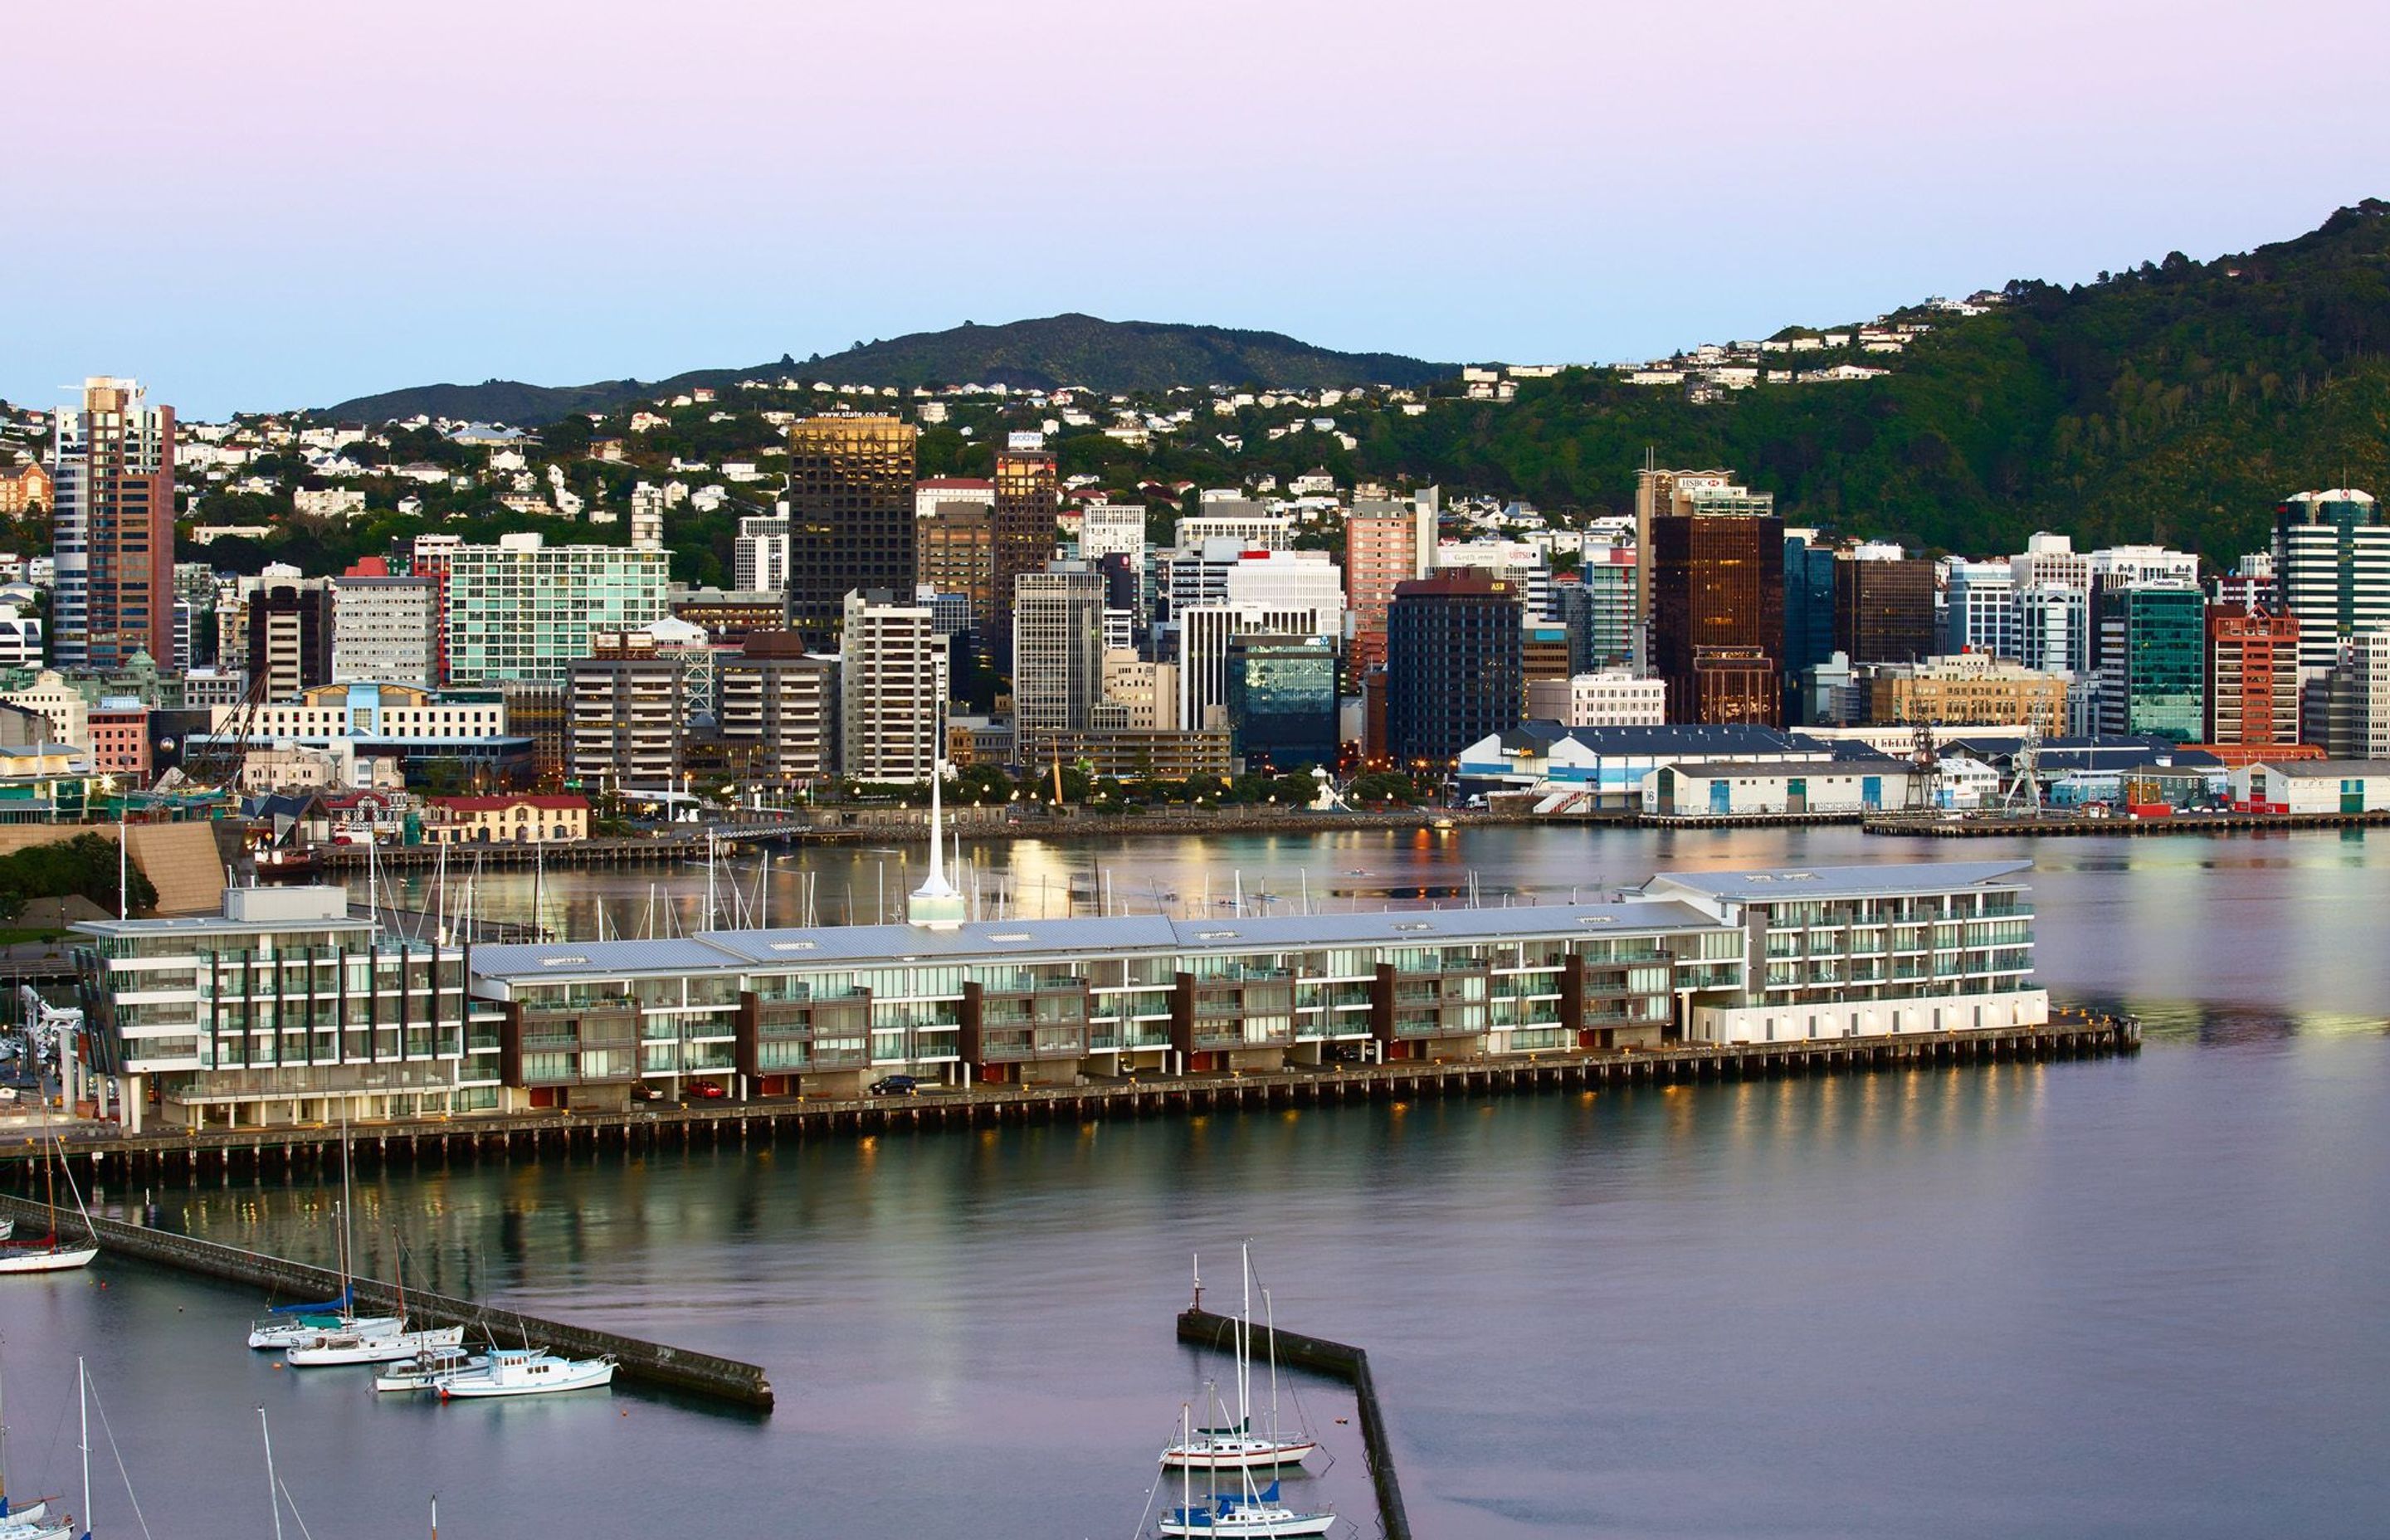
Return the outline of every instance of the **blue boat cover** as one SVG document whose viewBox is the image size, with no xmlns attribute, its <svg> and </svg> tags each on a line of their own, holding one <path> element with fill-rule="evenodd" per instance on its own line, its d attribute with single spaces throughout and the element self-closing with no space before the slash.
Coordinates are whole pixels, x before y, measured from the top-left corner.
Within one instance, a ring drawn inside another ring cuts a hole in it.
<svg viewBox="0 0 2390 1540">
<path fill-rule="evenodd" d="M 349 1307 L 353 1302 L 352 1295 L 346 1291 L 342 1296 L 327 1302 L 277 1305 L 269 1307 L 269 1314 L 279 1315 L 341 1311 Z"/>
</svg>

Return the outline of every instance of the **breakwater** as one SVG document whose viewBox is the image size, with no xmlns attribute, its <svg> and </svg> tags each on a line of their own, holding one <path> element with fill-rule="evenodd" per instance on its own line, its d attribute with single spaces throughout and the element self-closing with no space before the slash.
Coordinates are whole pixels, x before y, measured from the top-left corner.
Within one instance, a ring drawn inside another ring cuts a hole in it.
<svg viewBox="0 0 2390 1540">
<path fill-rule="evenodd" d="M 1411 1531 L 1401 1494 L 1380 1401 L 1366 1352 L 1358 1347 L 1274 1328 L 1269 1331 L 1277 1362 L 1349 1381 L 1355 1391 L 1357 1416 L 1379 1510 L 1383 1540 L 1410 1540 Z M 1238 1320 L 1197 1307 L 1181 1312 L 1176 1319 L 1178 1341 L 1220 1352 L 1233 1352 Z"/>
<path fill-rule="evenodd" d="M 404 1294 L 404 1310 L 414 1323 L 427 1327 L 464 1327 L 469 1335 L 487 1334 L 496 1341 L 518 1338 L 571 1357 L 612 1356 L 625 1380 L 768 1412 L 774 1403 L 773 1388 L 760 1367 L 620 1334 L 520 1314 L 468 1300 L 411 1290 Z M 89 1236 L 107 1251 L 225 1281 L 259 1287 L 284 1300 L 337 1298 L 342 1283 L 336 1270 L 94 1214 L 87 1219 Z M 15 1218 L 24 1232 L 49 1228 L 53 1214 L 45 1203 L 0 1193 L 0 1212 Z M 398 1290 L 385 1282 L 357 1277 L 350 1285 L 360 1304 L 394 1313 L 402 1303 Z M 85 1233 L 86 1220 L 76 1213 L 58 1215 L 59 1233 L 71 1236 Z"/>
<path fill-rule="evenodd" d="M 353 1125 L 352 1151 L 359 1166 L 519 1161 L 597 1151 L 729 1146 L 894 1131 L 1099 1120 L 1436 1097 L 1525 1094 L 1548 1090 L 1909 1069 L 1999 1060 L 2076 1058 L 2132 1051 L 2140 1045 L 2140 1024 L 2127 1016 L 2063 1014 L 2040 1026 L 1767 1043 L 1673 1045 L 1658 1048 L 1556 1051 L 1535 1055 L 1088 1082 L 1070 1086 L 983 1085 L 905 1096 L 730 1100 L 616 1111 L 525 1111 Z M 326 1168 L 342 1148 L 337 1125 L 285 1123 L 69 1140 L 64 1154 L 75 1168 L 105 1181 L 241 1172 L 266 1176 Z M 28 1171 L 43 1151 L 31 1138 L 0 1147 L 0 1170 Z"/>
</svg>

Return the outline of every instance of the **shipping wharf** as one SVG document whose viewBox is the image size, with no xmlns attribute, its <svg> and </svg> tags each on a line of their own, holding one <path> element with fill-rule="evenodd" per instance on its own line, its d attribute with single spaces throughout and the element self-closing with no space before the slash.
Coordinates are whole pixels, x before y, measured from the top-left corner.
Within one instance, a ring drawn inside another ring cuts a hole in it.
<svg viewBox="0 0 2390 1540">
<path fill-rule="evenodd" d="M 982 1085 L 887 1097 L 732 1099 L 619 1110 L 539 1110 L 352 1124 L 353 1157 L 361 1167 L 521 1161 L 603 1150 L 645 1151 L 848 1136 L 913 1129 L 965 1128 L 1495 1095 L 2097 1057 L 2136 1051 L 2142 1038 L 2139 1021 L 2130 1016 L 2060 1013 L 2045 1024 L 1888 1035 L 1579 1050 L 1446 1060 L 1405 1060 L 1276 1072 L 1134 1077 L 1070 1085 Z M 159 1176 L 245 1174 L 262 1177 L 328 1169 L 342 1143 L 337 1124 L 291 1123 L 68 1139 L 63 1151 L 80 1175 L 118 1183 Z M 39 1161 L 41 1147 L 30 1139 L 0 1146 L 0 1182 Z"/>
</svg>

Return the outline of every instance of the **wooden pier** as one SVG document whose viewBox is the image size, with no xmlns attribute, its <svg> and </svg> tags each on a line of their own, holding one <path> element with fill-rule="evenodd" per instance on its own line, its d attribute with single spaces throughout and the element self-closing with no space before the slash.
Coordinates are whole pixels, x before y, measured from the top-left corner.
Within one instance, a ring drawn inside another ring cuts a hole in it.
<svg viewBox="0 0 2390 1540">
<path fill-rule="evenodd" d="M 2066 1014 L 2044 1025 L 1773 1043 L 1673 1045 L 1652 1049 L 1573 1050 L 1455 1060 L 1408 1060 L 1257 1072 L 1097 1080 L 1079 1085 L 981 1085 L 906 1096 L 724 1100 L 608 1111 L 524 1111 L 352 1124 L 353 1158 L 360 1168 L 518 1161 L 598 1152 L 731 1147 L 919 1129 L 968 1128 L 1397 1100 L 1923 1068 L 1997 1061 L 2086 1058 L 2136 1050 L 2141 1032 L 2134 1018 Z M 64 1154 L 80 1174 L 114 1183 L 242 1174 L 266 1179 L 334 1169 L 342 1138 L 338 1125 L 305 1123 L 67 1139 Z M 40 1159 L 41 1148 L 30 1140 L 0 1146 L 0 1178 Z"/>
<path fill-rule="evenodd" d="M 1381 1532 L 1385 1540 L 1409 1540 L 1411 1535 L 1379 1398 L 1366 1352 L 1357 1347 L 1278 1328 L 1272 1333 L 1278 1363 L 1304 1368 L 1349 1382 L 1355 1390 L 1358 1420 L 1381 1517 Z M 1232 1352 L 1240 1323 L 1234 1318 L 1192 1306 L 1176 1316 L 1176 1335 L 1179 1341 L 1221 1352 Z"/>
<path fill-rule="evenodd" d="M 462 1326 L 470 1336 L 487 1332 L 502 1340 L 520 1337 L 570 1357 L 613 1356 L 623 1380 L 767 1412 L 774 1404 L 774 1390 L 761 1367 L 446 1296 L 408 1290 L 404 1300 L 410 1321 L 423 1327 Z M 185 1235 L 93 1214 L 89 1233 L 106 1253 L 131 1257 L 221 1280 L 259 1287 L 284 1300 L 336 1299 L 342 1286 L 336 1271 Z M 0 1213 L 16 1218 L 20 1234 L 47 1229 L 53 1221 L 48 1207 L 30 1200 L 0 1193 Z M 387 1312 L 397 1309 L 398 1292 L 386 1283 L 358 1277 L 351 1285 L 358 1303 Z M 85 1226 L 82 1216 L 69 1213 L 60 1217 L 59 1233 L 79 1236 Z"/>
<path fill-rule="evenodd" d="M 1870 816 L 1862 825 L 1864 833 L 1947 839 L 2024 837 L 2202 835 L 2390 826 L 2390 812 L 2287 814 L 2226 812 L 2175 814 L 2158 817 L 2091 816 L 2076 812 L 2056 811 L 2029 815 L 1987 811 L 1979 813 L 1890 814 Z"/>
</svg>

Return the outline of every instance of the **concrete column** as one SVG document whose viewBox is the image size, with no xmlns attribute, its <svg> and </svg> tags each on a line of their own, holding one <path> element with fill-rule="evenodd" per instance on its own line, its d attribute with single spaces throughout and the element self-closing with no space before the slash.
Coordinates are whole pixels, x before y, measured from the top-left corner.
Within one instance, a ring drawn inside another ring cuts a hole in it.
<svg viewBox="0 0 2390 1540">
<path fill-rule="evenodd" d="M 123 1080 L 123 1103 L 122 1111 L 124 1132 L 131 1136 L 142 1133 L 146 1110 L 146 1089 L 140 1075 L 128 1073 Z"/>
</svg>

